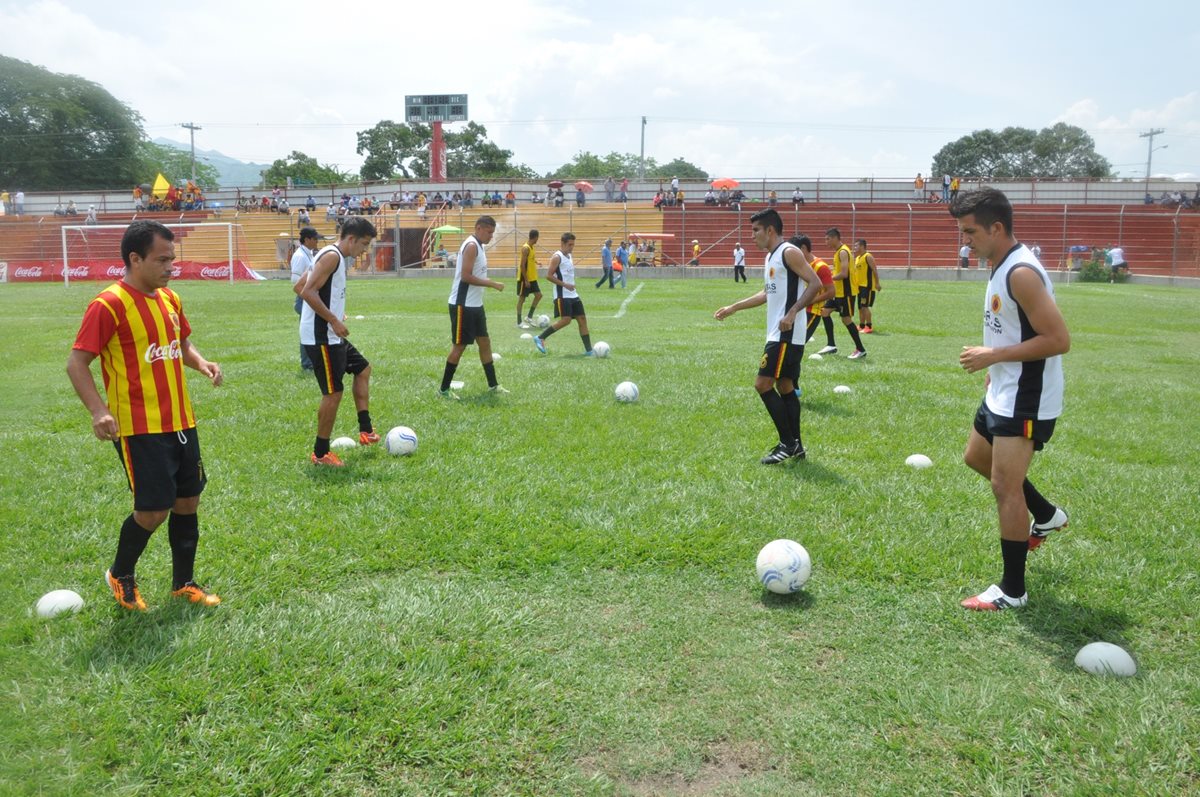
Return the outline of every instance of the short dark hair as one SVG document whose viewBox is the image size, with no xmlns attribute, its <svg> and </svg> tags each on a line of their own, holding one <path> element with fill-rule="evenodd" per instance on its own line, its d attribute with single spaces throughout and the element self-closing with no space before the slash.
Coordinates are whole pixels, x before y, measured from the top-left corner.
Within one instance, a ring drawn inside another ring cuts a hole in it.
<svg viewBox="0 0 1200 797">
<path fill-rule="evenodd" d="M 997 189 L 989 187 L 983 187 L 961 193 L 949 203 L 949 214 L 957 220 L 969 215 L 974 215 L 976 221 L 984 227 L 989 227 L 997 221 L 1001 222 L 1007 234 L 1011 235 L 1013 228 L 1013 211 L 1011 203 L 1005 194 Z"/>
<path fill-rule="evenodd" d="M 489 215 L 481 215 L 475 223 L 475 227 L 483 226 L 492 228 L 493 230 L 497 225 L 495 219 Z"/>
<path fill-rule="evenodd" d="M 530 229 L 528 234 L 529 240 L 537 240 L 539 237 L 539 231 L 536 229 Z"/>
<path fill-rule="evenodd" d="M 349 216 L 344 222 L 341 229 L 341 238 L 345 239 L 350 237 L 361 238 L 373 238 L 377 237 L 377 231 L 374 225 L 364 216 Z"/>
<path fill-rule="evenodd" d="M 763 226 L 773 228 L 777 234 L 782 235 L 783 229 L 783 225 L 782 220 L 778 212 L 772 208 L 769 208 L 759 211 L 753 214 L 750 219 L 751 223 L 760 222 Z"/>
<path fill-rule="evenodd" d="M 790 237 L 788 242 L 800 248 L 803 248 L 810 252 L 812 251 L 812 242 L 808 235 L 797 234 Z"/>
<path fill-rule="evenodd" d="M 867 242 L 865 238 L 860 238 L 856 240 L 856 244 L 861 244 L 864 249 L 866 249 L 868 245 L 867 246 Z"/>
<path fill-rule="evenodd" d="M 124 264 L 127 269 L 131 267 L 131 254 L 136 252 L 140 257 L 145 258 L 150 250 L 156 237 L 169 241 L 173 241 L 175 237 L 172 231 L 160 222 L 152 220 L 133 221 L 124 232 L 121 243 L 121 253 Z"/>
<path fill-rule="evenodd" d="M 560 241 L 564 244 L 570 241 L 574 241 L 576 238 L 575 234 L 571 232 L 567 232 L 562 234 Z"/>
<path fill-rule="evenodd" d="M 826 230 L 826 236 L 832 237 L 836 237 L 841 240 L 841 235 L 840 230 L 836 227 L 831 227 Z"/>
<path fill-rule="evenodd" d="M 316 229 L 307 226 L 301 228 L 299 232 L 299 238 L 301 241 L 320 238 L 320 235 Z"/>
</svg>

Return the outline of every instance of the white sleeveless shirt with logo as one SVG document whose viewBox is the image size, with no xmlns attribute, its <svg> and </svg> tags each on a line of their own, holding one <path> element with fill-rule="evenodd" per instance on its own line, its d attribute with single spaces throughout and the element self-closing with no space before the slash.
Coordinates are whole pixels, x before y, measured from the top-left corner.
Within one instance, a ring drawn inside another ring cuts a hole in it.
<svg viewBox="0 0 1200 797">
<path fill-rule="evenodd" d="M 560 260 L 557 270 L 558 278 L 562 281 L 573 285 L 576 283 L 575 278 L 575 274 L 572 255 L 564 254 L 560 249 L 554 253 Z M 578 294 L 576 290 L 570 290 L 562 286 L 556 285 L 556 298 L 578 298 Z"/>
<path fill-rule="evenodd" d="M 477 249 L 477 253 L 472 270 L 472 275 L 485 280 L 487 276 L 487 256 L 483 246 L 474 235 L 470 235 L 463 242 L 458 252 L 454 277 L 448 301 L 450 305 L 460 305 L 470 307 L 483 307 L 484 286 L 469 283 L 462 280 L 462 270 L 464 259 L 464 254 L 468 246 L 473 244 Z"/>
<path fill-rule="evenodd" d="M 327 252 L 335 252 L 339 258 L 339 264 L 318 292 L 319 297 L 337 319 L 342 320 L 345 315 L 345 305 L 347 262 L 340 249 L 335 245 L 327 245 L 319 251 L 313 261 L 315 265 Z M 325 319 L 317 315 L 311 306 L 304 302 L 301 308 L 300 331 L 300 342 L 307 345 L 338 344 L 344 342 L 332 330 Z"/>
<path fill-rule="evenodd" d="M 764 290 L 766 295 L 767 317 L 767 342 L 791 342 L 793 331 L 797 328 L 804 330 L 807 324 L 807 309 L 801 309 L 791 330 L 781 331 L 778 324 L 799 296 L 798 288 L 801 279 L 785 265 L 784 254 L 788 249 L 799 249 L 793 244 L 783 241 L 765 258 L 764 273 Z"/>
<path fill-rule="evenodd" d="M 1058 418 L 1062 411 L 1064 386 L 1061 355 L 1041 360 L 997 363 L 989 367 L 990 380 L 985 401 L 992 413 L 1009 418 L 1047 420 Z M 984 346 L 996 348 L 1015 345 L 1036 335 L 1027 317 L 1011 294 L 1010 283 L 1013 269 L 1022 266 L 1032 268 L 1042 280 L 1053 302 L 1054 294 L 1053 286 L 1043 267 L 1025 245 L 1017 244 L 992 271 L 987 287 L 984 310 Z"/>
</svg>

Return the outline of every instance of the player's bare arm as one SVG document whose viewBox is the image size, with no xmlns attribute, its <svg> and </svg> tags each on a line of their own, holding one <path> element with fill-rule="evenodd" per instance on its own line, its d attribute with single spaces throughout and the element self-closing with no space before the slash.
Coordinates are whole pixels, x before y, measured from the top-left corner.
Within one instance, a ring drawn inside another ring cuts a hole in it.
<svg viewBox="0 0 1200 797">
<path fill-rule="evenodd" d="M 730 305 L 719 308 L 714 314 L 715 320 L 723 320 L 729 316 L 741 310 L 761 305 L 766 302 L 766 296 L 765 289 L 751 296 Z"/>
<path fill-rule="evenodd" d="M 880 291 L 881 289 L 879 274 L 873 255 L 867 253 L 867 262 L 873 275 L 874 285 L 873 290 Z"/>
<path fill-rule="evenodd" d="M 1039 274 L 1031 268 L 1018 265 L 1011 272 L 1009 285 L 1013 295 L 1028 319 L 1036 335 L 1032 338 L 1012 346 L 996 348 L 986 347 L 964 347 L 960 356 L 960 365 L 969 373 L 974 373 L 998 362 L 1021 362 L 1044 359 L 1066 353 L 1070 347 L 1070 335 L 1060 311 L 1050 295 Z"/>
<path fill-rule="evenodd" d="M 106 403 L 97 390 L 90 366 L 96 355 L 76 349 L 70 352 L 67 367 L 67 372 L 72 385 L 83 404 L 92 417 L 93 434 L 100 440 L 115 440 L 118 436 L 118 426 Z"/>
<path fill-rule="evenodd" d="M 219 365 L 204 358 L 188 338 L 181 343 L 182 359 L 184 365 L 194 369 L 209 378 L 214 387 L 220 387 L 223 381 L 223 373 Z"/>
</svg>

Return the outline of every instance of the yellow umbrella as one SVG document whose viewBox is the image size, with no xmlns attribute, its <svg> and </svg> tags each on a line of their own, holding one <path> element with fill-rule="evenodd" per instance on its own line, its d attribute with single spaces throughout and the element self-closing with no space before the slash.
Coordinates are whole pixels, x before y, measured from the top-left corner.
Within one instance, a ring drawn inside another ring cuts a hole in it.
<svg viewBox="0 0 1200 797">
<path fill-rule="evenodd" d="M 158 173 L 152 188 L 152 196 L 158 198 L 165 197 L 171 186 L 165 177 L 160 173 Z"/>
</svg>

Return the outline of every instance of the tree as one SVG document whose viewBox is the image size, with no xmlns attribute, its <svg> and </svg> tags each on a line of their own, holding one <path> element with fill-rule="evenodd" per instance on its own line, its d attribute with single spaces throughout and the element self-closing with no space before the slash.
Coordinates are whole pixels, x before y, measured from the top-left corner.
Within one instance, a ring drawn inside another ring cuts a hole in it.
<svg viewBox="0 0 1200 797">
<path fill-rule="evenodd" d="M 298 151 L 293 151 L 288 157 L 275 160 L 263 174 L 262 186 L 286 185 L 289 177 L 294 181 L 300 180 L 315 184 L 327 184 L 353 182 L 357 177 L 353 174 L 340 171 L 334 166 L 320 163 L 314 158 Z"/>
<path fill-rule="evenodd" d="M 432 126 L 420 124 L 399 124 L 385 119 L 369 130 L 359 132 L 357 153 L 367 155 L 361 171 L 364 180 L 387 179 L 396 176 L 408 178 L 430 175 L 430 150 L 432 142 Z M 525 165 L 512 163 L 513 152 L 499 147 L 488 139 L 485 126 L 470 121 L 462 131 L 445 131 L 443 136 L 447 152 L 447 178 L 456 180 L 473 178 L 486 179 L 507 178 L 530 179 L 538 177 L 537 173 Z"/>
<path fill-rule="evenodd" d="M 30 190 L 93 189 L 134 184 L 141 181 L 139 149 L 144 137 L 140 115 L 97 84 L 77 76 L 58 74 L 23 61 L 0 55 L 0 184 Z"/>
<path fill-rule="evenodd" d="M 934 157 L 931 175 L 950 174 L 973 180 L 1051 179 L 1109 178 L 1113 176 L 1110 163 L 1096 152 L 1093 139 L 1080 127 L 1059 123 L 1038 132 L 1028 128 L 1010 127 L 998 132 L 990 130 L 976 131 L 944 146 Z"/>
<path fill-rule="evenodd" d="M 161 145 L 144 139 L 139 146 L 139 162 L 137 184 L 152 183 L 158 173 L 162 173 L 171 183 L 176 184 L 182 180 L 191 179 L 192 165 L 190 152 L 175 148 Z M 220 179 L 218 169 L 213 165 L 197 159 L 195 166 L 196 182 L 208 191 L 218 188 Z"/>
<path fill-rule="evenodd" d="M 706 171 L 684 159 L 677 157 L 670 162 L 654 168 L 653 172 L 647 170 L 647 177 L 678 177 L 686 179 L 700 179 L 707 180 L 709 176 Z"/>
<path fill-rule="evenodd" d="M 567 180 L 584 179 L 603 179 L 609 176 L 619 179 L 623 177 L 634 177 L 639 173 L 640 157 L 634 154 L 610 152 L 607 156 L 601 157 L 587 151 L 580 151 L 573 159 L 556 170 L 547 174 L 547 178 Z M 663 177 L 668 178 L 676 176 L 687 179 L 708 179 L 708 173 L 697 166 L 680 158 L 676 158 L 669 163 L 660 165 L 652 158 L 645 158 L 645 173 L 647 178 Z"/>
</svg>

